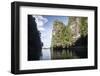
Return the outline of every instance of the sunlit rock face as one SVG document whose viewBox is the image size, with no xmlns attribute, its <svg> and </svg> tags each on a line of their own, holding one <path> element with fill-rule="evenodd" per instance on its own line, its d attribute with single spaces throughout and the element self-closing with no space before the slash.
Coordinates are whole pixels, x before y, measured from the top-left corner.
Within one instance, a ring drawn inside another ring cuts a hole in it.
<svg viewBox="0 0 100 76">
<path fill-rule="evenodd" d="M 69 17 L 69 23 L 71 31 L 73 35 L 73 37 L 72 37 L 75 42 L 80 36 L 80 30 L 81 18 L 79 17 Z"/>
<path fill-rule="evenodd" d="M 57 47 L 55 46 L 60 47 L 61 46 L 63 41 L 62 40 L 62 34 L 63 36 L 62 31 L 63 31 L 65 26 L 62 22 L 58 21 L 55 21 L 53 25 L 52 36 L 52 41 L 51 46 L 53 47 Z"/>
<path fill-rule="evenodd" d="M 65 26 L 62 22 L 58 21 L 55 21 L 53 25 L 52 36 L 52 45 L 51 43 L 52 47 L 59 47 L 66 48 L 67 46 L 67 48 L 71 46 L 74 46 L 76 44 L 77 40 L 81 39 L 81 41 L 77 41 L 81 43 L 82 39 L 84 40 L 82 41 L 87 40 L 83 38 L 87 38 L 87 33 L 88 29 L 87 31 L 88 28 L 87 17 L 78 17 L 70 16 L 68 22 L 67 26 L 66 24 Z"/>
</svg>

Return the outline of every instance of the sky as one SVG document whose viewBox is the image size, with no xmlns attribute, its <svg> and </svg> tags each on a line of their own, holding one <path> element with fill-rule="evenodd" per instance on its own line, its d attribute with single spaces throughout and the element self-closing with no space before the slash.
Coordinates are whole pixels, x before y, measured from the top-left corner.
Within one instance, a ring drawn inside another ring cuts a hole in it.
<svg viewBox="0 0 100 76">
<path fill-rule="evenodd" d="M 67 25 L 68 21 L 68 17 L 66 16 L 57 16 L 43 15 L 33 15 L 33 17 L 34 17 L 37 24 L 37 29 L 40 31 L 41 35 L 41 40 L 43 43 L 43 47 L 41 48 L 50 48 L 51 45 L 52 35 L 53 24 L 55 20 L 58 20 L 62 22 L 66 25 Z"/>
</svg>

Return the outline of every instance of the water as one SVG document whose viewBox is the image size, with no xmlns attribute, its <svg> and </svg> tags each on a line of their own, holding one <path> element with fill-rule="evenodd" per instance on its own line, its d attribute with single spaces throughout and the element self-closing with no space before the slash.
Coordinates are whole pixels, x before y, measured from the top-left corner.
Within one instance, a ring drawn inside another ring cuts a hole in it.
<svg viewBox="0 0 100 76">
<path fill-rule="evenodd" d="M 51 54 L 50 49 L 42 49 L 42 57 L 41 55 L 40 60 L 51 60 Z"/>
<path fill-rule="evenodd" d="M 49 60 L 62 59 L 74 59 L 85 58 L 89 57 L 86 55 L 88 55 L 87 50 L 87 48 L 79 48 L 67 49 L 53 50 L 52 50 L 48 48 L 49 49 L 42 49 L 42 57 L 41 55 L 40 60 Z"/>
</svg>

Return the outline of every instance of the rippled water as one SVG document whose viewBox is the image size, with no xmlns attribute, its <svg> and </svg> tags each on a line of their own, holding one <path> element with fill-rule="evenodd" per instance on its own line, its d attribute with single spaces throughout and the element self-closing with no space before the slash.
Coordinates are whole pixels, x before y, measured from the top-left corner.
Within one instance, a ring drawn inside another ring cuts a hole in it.
<svg viewBox="0 0 100 76">
<path fill-rule="evenodd" d="M 48 60 L 61 59 L 73 59 L 86 58 L 88 57 L 87 48 L 76 48 L 72 49 L 64 49 L 56 50 L 46 49 L 42 49 L 42 57 L 41 55 L 40 60 Z"/>
</svg>

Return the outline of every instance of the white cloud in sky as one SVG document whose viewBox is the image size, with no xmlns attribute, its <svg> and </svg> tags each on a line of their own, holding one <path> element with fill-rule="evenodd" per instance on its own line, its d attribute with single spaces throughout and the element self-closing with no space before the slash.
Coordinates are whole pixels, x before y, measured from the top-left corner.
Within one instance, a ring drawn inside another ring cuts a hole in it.
<svg viewBox="0 0 100 76">
<path fill-rule="evenodd" d="M 35 22 L 36 20 L 38 30 L 40 31 L 44 31 L 46 29 L 42 26 L 44 26 L 44 24 L 48 22 L 48 19 L 43 17 L 44 16 L 38 16 L 34 15 L 36 16 L 32 16 L 35 17 Z"/>
<path fill-rule="evenodd" d="M 37 15 L 33 15 L 33 17 L 34 17 L 37 24 L 37 29 L 40 31 L 41 35 L 41 40 L 43 43 L 43 48 L 50 48 L 51 44 L 52 30 L 53 29 L 48 28 L 48 29 L 45 27 L 44 26 L 48 21 L 48 19 L 42 16 Z M 47 24 L 46 26 L 48 26 Z"/>
<path fill-rule="evenodd" d="M 39 31 L 44 31 L 46 30 L 42 27 L 38 27 L 40 26 L 37 27 Z"/>
</svg>

